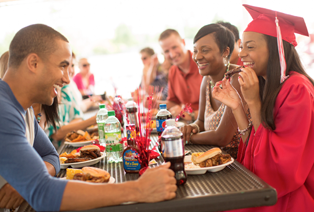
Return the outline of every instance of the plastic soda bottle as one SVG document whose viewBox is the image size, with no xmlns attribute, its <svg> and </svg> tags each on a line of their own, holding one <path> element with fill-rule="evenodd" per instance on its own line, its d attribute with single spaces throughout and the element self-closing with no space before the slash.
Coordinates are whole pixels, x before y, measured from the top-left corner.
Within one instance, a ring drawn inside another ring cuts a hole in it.
<svg viewBox="0 0 314 212">
<path fill-rule="evenodd" d="M 100 104 L 99 106 L 99 110 L 96 116 L 96 122 L 98 126 L 99 141 L 101 145 L 105 146 L 105 140 L 104 129 L 105 121 L 108 117 L 108 112 L 105 104 Z"/>
<path fill-rule="evenodd" d="M 166 104 L 160 104 L 159 109 L 160 109 L 156 115 L 156 127 L 158 135 L 158 138 L 162 134 L 165 128 L 166 122 L 164 122 L 168 119 L 171 119 L 172 117 L 171 113 L 167 110 L 167 108 Z M 159 150 L 161 153 L 162 149 L 161 144 L 159 144 Z"/>
<path fill-rule="evenodd" d="M 126 114 L 128 121 L 129 119 L 129 124 L 134 124 L 136 132 L 138 133 L 139 131 L 138 119 L 138 115 L 137 113 L 138 109 L 137 104 L 133 101 L 131 100 L 127 102 L 126 107 Z"/>
<path fill-rule="evenodd" d="M 181 185 L 185 184 L 187 180 L 187 176 L 184 167 L 184 159 L 185 155 L 184 152 L 183 135 L 179 129 L 175 126 L 175 119 L 170 119 L 166 120 L 166 128 L 162 134 L 161 137 L 162 147 L 162 151 L 164 159 L 167 162 L 171 162 L 171 167 L 170 167 L 175 173 L 175 177 L 177 181 L 177 185 Z"/>
<path fill-rule="evenodd" d="M 108 117 L 106 121 L 105 122 L 104 131 L 105 129 L 106 152 L 107 159 L 109 163 L 116 162 L 122 162 L 123 143 L 120 143 L 121 139 L 121 126 L 119 121 L 115 116 L 115 112 L 113 111 L 108 111 Z"/>
</svg>

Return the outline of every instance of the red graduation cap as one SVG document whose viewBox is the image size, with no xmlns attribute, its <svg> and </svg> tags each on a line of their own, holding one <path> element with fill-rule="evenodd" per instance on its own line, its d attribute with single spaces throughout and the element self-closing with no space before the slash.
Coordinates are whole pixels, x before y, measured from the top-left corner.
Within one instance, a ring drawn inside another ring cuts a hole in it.
<svg viewBox="0 0 314 212">
<path fill-rule="evenodd" d="M 282 40 L 284 40 L 297 47 L 297 44 L 295 34 L 296 33 L 307 36 L 309 36 L 307 28 L 303 18 L 302 17 L 294 16 L 287 14 L 267 9 L 259 7 L 251 6 L 252 5 L 242 4 L 250 14 L 253 19 L 248 25 L 244 32 L 250 31 L 252 32 L 256 32 L 270 36 L 277 37 L 280 62 L 281 70 L 281 83 L 287 78 L 286 73 L 286 64 L 284 54 L 284 50 Z"/>
<path fill-rule="evenodd" d="M 242 4 L 250 14 L 252 16 L 253 20 L 244 31 L 251 31 L 260 33 L 272 36 L 277 37 L 275 18 L 277 15 L 279 23 L 281 29 L 282 39 L 290 43 L 295 46 L 297 45 L 294 32 L 302 35 L 309 36 L 307 28 L 303 18 L 301 17 L 291 15 L 271 10 L 259 7 L 251 6 L 252 5 Z"/>
</svg>

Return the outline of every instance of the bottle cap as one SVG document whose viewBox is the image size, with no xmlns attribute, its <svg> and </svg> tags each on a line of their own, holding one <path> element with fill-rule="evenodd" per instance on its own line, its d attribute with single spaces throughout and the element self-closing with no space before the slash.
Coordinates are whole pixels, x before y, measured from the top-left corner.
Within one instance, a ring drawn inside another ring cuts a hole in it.
<svg viewBox="0 0 314 212">
<path fill-rule="evenodd" d="M 166 125 L 167 127 L 171 126 L 175 126 L 175 119 L 167 119 L 166 121 Z"/>
<path fill-rule="evenodd" d="M 111 116 L 115 116 L 115 111 L 108 111 L 108 117 Z"/>
<path fill-rule="evenodd" d="M 104 104 L 100 104 L 99 106 L 99 110 L 100 109 L 106 108 L 106 105 Z"/>
<path fill-rule="evenodd" d="M 167 105 L 165 104 L 160 104 L 159 109 L 167 109 Z"/>
<path fill-rule="evenodd" d="M 132 100 L 130 101 L 128 101 L 126 105 L 126 108 L 137 108 L 137 104 Z"/>
</svg>

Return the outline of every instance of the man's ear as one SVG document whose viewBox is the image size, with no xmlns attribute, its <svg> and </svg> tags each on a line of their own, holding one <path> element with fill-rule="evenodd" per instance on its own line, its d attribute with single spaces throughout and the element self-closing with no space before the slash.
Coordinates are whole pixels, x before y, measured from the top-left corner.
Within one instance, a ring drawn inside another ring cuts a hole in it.
<svg viewBox="0 0 314 212">
<path fill-rule="evenodd" d="M 182 39 L 182 44 L 183 42 L 184 46 L 186 45 L 185 40 L 186 39 Z"/>
<path fill-rule="evenodd" d="M 26 59 L 27 66 L 30 71 L 36 73 L 36 71 L 37 71 L 40 60 L 40 59 L 37 54 L 33 53 L 32 53 L 28 55 Z"/>
</svg>

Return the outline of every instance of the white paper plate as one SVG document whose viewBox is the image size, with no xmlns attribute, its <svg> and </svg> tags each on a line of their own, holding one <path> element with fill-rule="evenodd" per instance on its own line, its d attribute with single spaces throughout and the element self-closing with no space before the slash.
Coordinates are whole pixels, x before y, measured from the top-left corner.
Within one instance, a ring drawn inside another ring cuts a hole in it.
<svg viewBox="0 0 314 212">
<path fill-rule="evenodd" d="M 75 142 L 69 142 L 67 141 L 63 143 L 66 144 L 70 145 L 74 147 L 80 147 L 85 145 L 92 144 L 92 142 L 95 140 L 88 140 L 90 141 Z"/>
<path fill-rule="evenodd" d="M 186 166 L 185 165 L 185 170 L 188 175 L 192 175 L 205 174 L 207 171 L 212 172 L 217 172 L 222 170 L 227 166 L 233 163 L 234 161 L 234 159 L 232 158 L 230 159 L 232 160 L 224 164 L 216 166 L 208 167 L 206 167 L 202 168 L 198 166 L 194 168 L 186 168 Z M 184 161 L 185 162 L 191 162 L 191 156 L 185 156 Z"/>
<path fill-rule="evenodd" d="M 115 183 L 115 178 L 111 177 L 110 178 L 108 183 L 112 184 Z M 66 177 L 63 177 L 59 179 L 67 180 Z"/>
<path fill-rule="evenodd" d="M 96 158 L 91 160 L 80 162 L 74 163 L 70 163 L 60 164 L 60 167 L 61 169 L 65 169 L 69 167 L 70 165 L 73 168 L 79 168 L 87 166 L 93 165 L 97 163 L 104 158 L 106 154 L 101 152 L 101 157 Z"/>
</svg>

